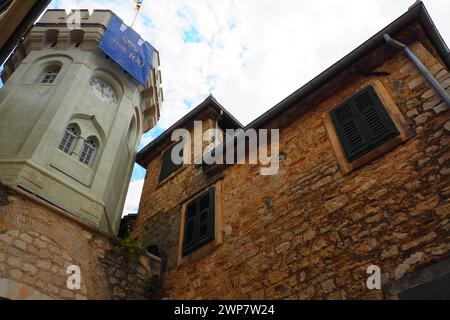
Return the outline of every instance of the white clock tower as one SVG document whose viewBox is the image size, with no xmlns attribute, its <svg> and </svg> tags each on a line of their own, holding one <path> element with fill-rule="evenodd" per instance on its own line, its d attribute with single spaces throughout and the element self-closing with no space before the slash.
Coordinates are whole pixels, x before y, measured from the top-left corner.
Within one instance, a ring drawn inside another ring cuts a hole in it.
<svg viewBox="0 0 450 320">
<path fill-rule="evenodd" d="M 158 120 L 162 94 L 158 51 L 154 51 L 151 70 L 148 76 L 148 84 L 145 88 L 98 48 L 113 13 L 107 10 L 96 10 L 90 15 L 87 10 L 81 10 L 81 28 L 70 30 L 66 24 L 67 16 L 65 10 L 48 10 L 22 41 L 6 63 L 2 75 L 4 86 L 0 91 L 0 180 L 25 190 L 78 217 L 108 233 L 116 233 L 120 220 L 138 145 L 142 134 L 152 128 Z"/>
</svg>

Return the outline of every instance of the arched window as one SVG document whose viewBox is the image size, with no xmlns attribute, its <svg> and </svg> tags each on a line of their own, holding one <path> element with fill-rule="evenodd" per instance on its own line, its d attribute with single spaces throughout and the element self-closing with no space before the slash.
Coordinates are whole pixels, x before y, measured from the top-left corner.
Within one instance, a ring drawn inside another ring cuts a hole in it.
<svg viewBox="0 0 450 320">
<path fill-rule="evenodd" d="M 60 143 L 59 148 L 62 151 L 68 154 L 70 154 L 72 151 L 78 137 L 78 132 L 75 128 L 74 126 L 68 126 Z"/>
<path fill-rule="evenodd" d="M 130 123 L 127 135 L 128 145 L 130 149 L 134 149 L 136 142 L 136 133 L 137 135 L 136 128 L 136 119 L 133 115 L 133 117 Z"/>
<path fill-rule="evenodd" d="M 61 66 L 57 65 L 53 65 L 46 67 L 40 79 L 40 83 L 45 84 L 52 84 L 54 83 L 61 68 Z"/>
<path fill-rule="evenodd" d="M 96 142 L 94 138 L 91 137 L 86 140 L 83 146 L 79 160 L 82 163 L 89 166 L 92 166 L 95 156 L 97 148 L 98 147 Z"/>
</svg>

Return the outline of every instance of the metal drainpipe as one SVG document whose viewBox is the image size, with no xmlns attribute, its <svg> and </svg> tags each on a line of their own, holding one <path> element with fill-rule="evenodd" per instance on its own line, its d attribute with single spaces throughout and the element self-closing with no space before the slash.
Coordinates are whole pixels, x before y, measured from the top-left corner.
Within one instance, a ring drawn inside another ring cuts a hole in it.
<svg viewBox="0 0 450 320">
<path fill-rule="evenodd" d="M 409 47 L 391 38 L 389 34 L 385 33 L 384 36 L 385 41 L 390 45 L 397 48 L 402 49 L 428 81 L 431 85 L 434 90 L 439 94 L 446 103 L 450 109 L 450 96 L 447 92 L 434 77 L 426 67 L 416 55 L 412 51 Z"/>
</svg>

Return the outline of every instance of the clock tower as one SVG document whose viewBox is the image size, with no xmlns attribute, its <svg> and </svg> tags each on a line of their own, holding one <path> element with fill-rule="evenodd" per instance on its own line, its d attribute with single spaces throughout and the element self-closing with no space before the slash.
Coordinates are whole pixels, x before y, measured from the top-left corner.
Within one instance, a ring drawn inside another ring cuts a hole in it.
<svg viewBox="0 0 450 320">
<path fill-rule="evenodd" d="M 4 86 L 0 91 L 0 180 L 31 193 L 105 232 L 115 234 L 119 224 L 141 134 L 151 129 L 157 123 L 163 93 L 160 87 L 159 54 L 155 49 L 151 59 L 152 66 L 147 76 L 147 85 L 143 86 L 117 63 L 99 49 L 99 44 L 114 14 L 107 10 L 96 10 L 91 14 L 86 10 L 80 10 L 80 25 L 74 29 L 67 24 L 68 17 L 64 10 L 48 10 L 26 36 L 6 62 L 2 74 Z"/>
</svg>

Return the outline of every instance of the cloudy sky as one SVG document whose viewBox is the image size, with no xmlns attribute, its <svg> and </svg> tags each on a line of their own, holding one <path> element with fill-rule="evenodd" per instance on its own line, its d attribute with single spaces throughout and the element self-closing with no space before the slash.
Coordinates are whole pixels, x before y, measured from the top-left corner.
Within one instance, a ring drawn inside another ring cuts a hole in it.
<svg viewBox="0 0 450 320">
<path fill-rule="evenodd" d="M 134 28 L 160 52 L 162 77 L 165 100 L 162 107 L 159 125 L 144 135 L 140 148 L 147 144 L 211 93 L 239 120 L 245 125 L 341 58 L 406 11 L 416 0 L 313 0 L 154 0 L 145 0 Z M 84 8 L 112 9 L 126 24 L 131 24 L 135 14 L 133 0 L 54 0 L 49 8 L 71 9 Z M 450 0 L 424 0 L 425 4 L 446 42 L 450 41 Z M 145 171 L 136 164 L 130 187 L 124 213 L 137 212 Z"/>
</svg>

